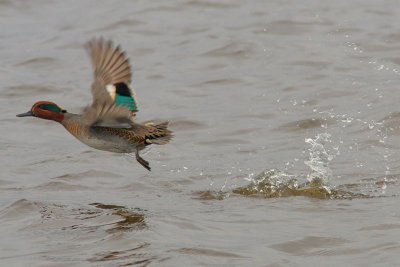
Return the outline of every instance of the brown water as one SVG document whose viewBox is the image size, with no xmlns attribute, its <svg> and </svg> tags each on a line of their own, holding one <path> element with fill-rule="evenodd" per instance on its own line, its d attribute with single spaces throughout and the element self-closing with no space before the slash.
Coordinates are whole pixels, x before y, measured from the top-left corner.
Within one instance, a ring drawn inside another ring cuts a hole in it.
<svg viewBox="0 0 400 267">
<path fill-rule="evenodd" d="M 400 180 L 400 110 L 399 106 L 400 34 L 399 24 L 400 8 L 398 1 L 294 1 L 212 1 L 192 0 L 170 1 L 40 1 L 0 0 L 0 89 L 2 137 L 0 141 L 1 170 L 0 181 L 0 266 L 336 266 L 400 266 L 400 219 L 399 202 Z M 141 111 L 137 120 L 169 119 L 176 136 L 171 144 L 153 148 L 144 157 L 151 162 L 152 172 L 148 172 L 130 157 L 94 150 L 79 143 L 56 123 L 30 118 L 16 118 L 14 114 L 26 112 L 36 100 L 51 100 L 74 113 L 90 102 L 91 68 L 82 46 L 88 39 L 98 36 L 111 38 L 120 43 L 130 57 Z"/>
</svg>

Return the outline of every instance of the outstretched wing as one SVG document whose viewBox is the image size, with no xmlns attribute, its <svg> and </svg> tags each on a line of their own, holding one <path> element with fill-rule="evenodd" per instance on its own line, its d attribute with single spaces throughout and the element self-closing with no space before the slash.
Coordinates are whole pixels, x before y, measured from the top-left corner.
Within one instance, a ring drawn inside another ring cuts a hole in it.
<svg viewBox="0 0 400 267">
<path fill-rule="evenodd" d="M 102 38 L 97 39 L 93 39 L 86 44 L 86 47 L 90 56 L 94 74 L 94 80 L 91 89 L 93 97 L 93 104 L 98 103 L 109 103 L 107 102 L 115 103 L 116 106 L 124 106 L 132 112 L 137 112 L 137 108 L 136 95 L 129 85 L 131 82 L 131 70 L 129 60 L 119 46 L 115 47 L 110 39 L 107 41 Z"/>
</svg>

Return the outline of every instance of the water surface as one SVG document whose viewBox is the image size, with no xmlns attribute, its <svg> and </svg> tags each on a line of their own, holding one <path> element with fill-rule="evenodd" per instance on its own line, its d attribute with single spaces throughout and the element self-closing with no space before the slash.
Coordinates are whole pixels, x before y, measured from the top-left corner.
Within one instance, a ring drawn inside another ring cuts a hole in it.
<svg viewBox="0 0 400 267">
<path fill-rule="evenodd" d="M 399 92 L 400 36 L 398 3 L 394 1 L 238 1 L 177 0 L 173 1 L 62 1 L 42 0 L 33 2 L 4 0 L 0 2 L 0 44 L 1 74 L 0 89 L 2 137 L 0 144 L 1 165 L 0 184 L 0 266 L 347 266 L 396 266 L 400 264 L 400 215 L 398 207 L 400 184 L 399 146 L 400 130 Z M 78 112 L 91 101 L 90 91 L 91 75 L 90 62 L 83 48 L 85 41 L 98 36 L 112 38 L 124 48 L 131 59 L 133 71 L 133 85 L 138 94 L 140 112 L 137 120 L 169 119 L 176 136 L 171 144 L 153 148 L 144 156 L 153 168 L 149 173 L 130 157 L 94 150 L 79 143 L 56 123 L 30 118 L 16 118 L 15 114 L 27 111 L 35 100 L 52 100 L 70 112 Z"/>
</svg>

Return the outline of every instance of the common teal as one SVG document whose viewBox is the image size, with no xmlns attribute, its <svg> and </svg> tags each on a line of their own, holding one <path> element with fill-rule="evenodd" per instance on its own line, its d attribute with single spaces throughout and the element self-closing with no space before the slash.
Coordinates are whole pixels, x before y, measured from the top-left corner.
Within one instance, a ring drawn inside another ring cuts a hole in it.
<svg viewBox="0 0 400 267">
<path fill-rule="evenodd" d="M 63 125 L 72 135 L 85 144 L 96 149 L 120 153 L 135 153 L 136 159 L 143 167 L 150 171 L 149 162 L 145 160 L 139 155 L 139 151 L 151 144 L 163 145 L 168 143 L 172 137 L 172 133 L 168 128 L 168 122 L 157 123 L 151 122 L 139 123 L 135 122 L 135 115 L 138 110 L 134 91 L 130 88 L 131 78 L 131 71 L 129 60 L 119 46 L 115 47 L 112 42 L 102 38 L 89 41 L 86 46 L 90 56 L 94 74 L 94 80 L 91 86 L 93 100 L 91 105 L 85 108 L 82 114 L 76 114 L 70 113 L 53 102 L 45 101 L 36 102 L 28 112 L 16 115 L 19 117 L 32 116 L 57 122 Z"/>
</svg>

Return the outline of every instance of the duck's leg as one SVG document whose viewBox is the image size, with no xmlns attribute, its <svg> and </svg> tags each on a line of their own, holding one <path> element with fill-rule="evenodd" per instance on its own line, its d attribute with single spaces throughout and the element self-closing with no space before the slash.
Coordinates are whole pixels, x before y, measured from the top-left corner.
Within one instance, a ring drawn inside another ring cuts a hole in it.
<svg viewBox="0 0 400 267">
<path fill-rule="evenodd" d="M 151 171 L 151 169 L 149 165 L 149 162 L 142 158 L 139 154 L 139 149 L 136 149 L 135 156 L 136 156 L 136 160 L 145 168 L 149 171 Z"/>
</svg>

